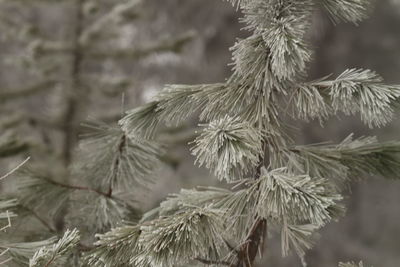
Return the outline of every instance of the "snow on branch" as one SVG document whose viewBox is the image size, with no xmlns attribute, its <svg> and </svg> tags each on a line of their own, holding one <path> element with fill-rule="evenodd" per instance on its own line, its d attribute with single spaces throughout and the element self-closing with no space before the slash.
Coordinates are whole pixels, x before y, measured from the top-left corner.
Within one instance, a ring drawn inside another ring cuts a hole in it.
<svg viewBox="0 0 400 267">
<path fill-rule="evenodd" d="M 319 227 L 324 225 L 331 220 L 336 217 L 335 211 L 339 208 L 338 203 L 342 198 L 333 188 L 332 183 L 326 179 L 320 178 L 313 178 L 307 175 L 298 175 L 291 173 L 285 168 L 268 171 L 263 169 L 261 178 L 257 181 L 255 185 L 260 187 L 257 208 L 259 215 L 265 218 L 274 218 L 281 222 L 287 222 L 291 224 L 310 223 Z"/>
<path fill-rule="evenodd" d="M 110 264 L 135 264 L 139 266 L 156 266 L 160 265 L 171 266 L 181 263 L 185 263 L 198 257 L 205 258 L 209 258 L 218 257 L 223 243 L 221 236 L 223 229 L 220 211 L 208 208 L 191 208 L 173 215 L 163 217 L 135 226 L 127 226 L 115 229 L 103 235 L 99 235 L 100 240 L 96 243 L 98 246 L 91 254 L 87 255 L 87 261 L 93 266 L 116 266 Z"/>
<path fill-rule="evenodd" d="M 150 176 L 156 169 L 160 162 L 160 157 L 163 153 L 161 145 L 153 141 L 143 139 L 132 135 L 128 135 L 118 127 L 113 127 L 101 122 L 89 122 L 84 124 L 85 128 L 90 131 L 83 136 L 78 153 L 79 159 L 75 165 L 76 175 L 80 176 L 84 176 L 94 185 L 96 185 L 104 191 L 115 189 L 128 188 L 134 186 L 146 187 L 151 179 Z"/>
<path fill-rule="evenodd" d="M 79 242 L 80 238 L 79 232 L 76 228 L 72 230 L 65 231 L 63 237 L 59 239 L 56 243 L 51 246 L 46 246 L 42 247 L 38 250 L 36 252 L 30 260 L 28 265 L 31 267 L 53 266 L 57 266 L 66 265 L 68 258 L 74 251 Z"/>
<path fill-rule="evenodd" d="M 297 89 L 292 99 L 296 98 L 296 110 L 299 110 L 298 116 L 302 118 L 317 118 L 321 119 L 325 118 L 330 114 L 336 114 L 343 111 L 346 115 L 354 115 L 359 112 L 362 121 L 370 127 L 376 126 L 378 127 L 383 126 L 392 120 L 397 101 L 400 96 L 400 85 L 388 85 L 383 83 L 383 78 L 371 70 L 355 69 L 348 69 L 341 74 L 334 80 L 321 79 L 321 80 L 304 84 Z"/>
<path fill-rule="evenodd" d="M 387 178 L 399 178 L 400 166 L 400 141 L 379 142 L 375 137 L 363 137 L 356 139 L 351 135 L 339 144 L 328 144 L 301 146 L 293 147 L 292 151 L 300 156 L 300 162 L 305 165 L 305 170 L 312 175 L 320 177 L 330 177 L 345 181 L 350 178 L 359 178 L 368 175 L 380 175 Z"/>
<path fill-rule="evenodd" d="M 325 0 L 319 1 L 317 2 L 322 2 L 322 4 L 327 11 L 328 11 L 330 16 L 335 23 L 339 23 L 341 21 L 346 22 L 350 22 L 356 24 L 361 21 L 368 17 L 368 12 L 370 8 L 371 2 L 370 0 Z"/>
<path fill-rule="evenodd" d="M 226 116 L 225 118 L 211 122 L 208 127 L 203 132 L 194 142 L 195 146 L 192 148 L 192 152 L 197 158 L 197 162 L 200 166 L 204 165 L 213 171 L 216 176 L 221 180 L 225 180 L 229 182 L 243 178 L 245 174 L 249 174 L 259 162 L 259 156 L 262 151 L 261 135 L 258 130 L 254 128 L 248 123 L 239 121 L 240 119 Z"/>
</svg>

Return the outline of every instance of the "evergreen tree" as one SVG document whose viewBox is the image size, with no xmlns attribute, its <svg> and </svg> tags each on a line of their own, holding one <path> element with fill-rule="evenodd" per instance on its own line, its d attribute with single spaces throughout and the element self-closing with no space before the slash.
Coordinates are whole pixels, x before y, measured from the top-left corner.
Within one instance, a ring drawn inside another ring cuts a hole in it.
<svg viewBox="0 0 400 267">
<path fill-rule="evenodd" d="M 128 90 L 137 85 L 131 73 L 126 73 L 127 60 L 132 66 L 141 59 L 163 53 L 178 53 L 195 35 L 190 31 L 174 37 L 159 36 L 156 40 L 136 42 L 128 47 L 121 40 L 124 30 L 130 32 L 140 23 L 148 12 L 146 5 L 139 0 L 115 1 L 80 0 L 68 1 L 41 1 L 0 1 L 0 45 L 12 52 L 2 54 L 1 64 L 22 72 L 25 79 L 0 87 L 0 158 L 10 162 L 26 154 L 31 155 L 30 163 L 18 170 L 17 181 L 10 177 L 18 168 L 2 176 L 0 180 L 0 262 L 7 266 L 26 265 L 33 256 L 33 265 L 42 266 L 47 257 L 41 254 L 55 253 L 56 265 L 66 257 L 58 258 L 57 253 L 64 251 L 61 247 L 47 248 L 35 253 L 38 248 L 55 242 L 55 236 L 64 237 L 59 243 L 71 242 L 66 248 L 72 248 L 79 234 L 70 225 L 90 228 L 86 235 L 94 238 L 93 233 L 108 230 L 121 220 L 123 214 L 125 219 L 139 217 L 133 195 L 126 194 L 127 191 L 111 192 L 115 177 L 108 168 L 114 168 L 119 172 L 118 177 L 128 175 L 117 182 L 122 189 L 127 178 L 134 176 L 138 184 L 143 183 L 140 179 L 153 168 L 154 161 L 158 161 L 159 146 L 125 138 L 120 130 L 102 124 L 90 123 L 81 129 L 80 124 L 90 111 L 103 121 L 112 122 L 121 117 L 120 96 L 124 94 L 124 101 L 130 102 Z M 77 135 L 90 135 L 91 140 L 81 146 L 90 154 L 77 153 L 74 161 Z M 93 161 L 90 157 L 96 157 L 96 163 L 90 167 L 86 164 L 79 165 L 79 160 Z M 104 72 L 104 65 L 113 65 L 112 72 Z M 110 172 L 110 176 L 101 181 L 101 186 L 95 183 L 104 178 L 104 172 Z M 103 144 L 99 138 L 106 134 L 108 141 Z M 101 110 L 90 110 L 93 106 L 102 106 Z M 93 142 L 97 137 L 99 141 L 93 151 Z M 105 165 L 101 168 L 95 167 L 101 160 Z M 78 221 L 89 212 L 88 220 Z M 120 194 L 119 198 L 111 198 L 112 194 Z M 51 19 L 59 19 L 53 26 Z M 109 101 L 113 97 L 118 97 L 117 101 Z M 99 191 L 107 184 L 105 192 Z M 77 212 L 70 215 L 72 209 Z M 61 9 L 65 14 L 58 14 Z M 95 226 L 90 224 L 95 220 Z M 64 234 L 67 228 L 72 228 Z M 44 240 L 39 242 L 29 241 Z"/>
<path fill-rule="evenodd" d="M 344 22 L 357 23 L 366 18 L 370 1 L 361 0 L 231 0 L 232 4 L 240 9 L 244 15 L 243 22 L 250 35 L 233 46 L 233 73 L 225 82 L 216 84 L 184 85 L 169 85 L 152 102 L 128 112 L 116 128 L 100 123 L 87 125 L 94 131 L 83 142 L 71 173 L 79 181 L 89 184 L 77 186 L 58 182 L 39 170 L 30 167 L 20 171 L 18 200 L 26 209 L 37 210 L 44 202 L 47 210 L 56 213 L 68 201 L 72 228 L 79 225 L 80 231 L 68 230 L 57 242 L 52 238 L 40 242 L 0 244 L 14 261 L 29 256 L 29 266 L 54 266 L 79 264 L 85 266 L 186 266 L 205 265 L 243 267 L 253 266 L 258 254 L 262 254 L 269 235 L 277 233 L 281 235 L 282 253 L 296 252 L 305 266 L 305 251 L 312 247 L 313 236 L 319 229 L 342 215 L 344 208 L 341 203 L 343 190 L 349 181 L 372 175 L 378 175 L 387 178 L 397 178 L 400 166 L 400 142 L 394 141 L 381 143 L 374 137 L 348 137 L 339 144 L 295 145 L 287 122 L 291 119 L 307 120 L 318 119 L 323 124 L 325 120 L 340 113 L 359 116 L 370 127 L 382 127 L 391 121 L 400 91 L 400 86 L 384 84 L 380 76 L 371 70 L 349 69 L 333 79 L 327 76 L 315 81 L 307 81 L 306 68 L 312 52 L 306 38 L 313 12 L 318 8 L 324 8 L 335 23 Z M 117 193 L 133 186 L 144 186 L 159 159 L 163 149 L 157 142 L 157 126 L 162 122 L 174 126 L 197 112 L 205 128 L 191 144 L 198 165 L 207 167 L 220 180 L 233 185 L 231 190 L 209 187 L 184 190 L 167 198 L 159 207 L 141 215 L 126 200 L 119 197 Z M 81 203 L 84 198 L 89 204 L 82 214 L 76 214 L 75 203 Z M 339 263 L 341 267 L 362 266 L 354 263 Z M 95 231 L 98 239 L 91 247 L 91 236 Z M 78 217 L 85 218 L 82 223 L 73 222 Z M 116 227 L 123 219 L 131 222 Z"/>
</svg>

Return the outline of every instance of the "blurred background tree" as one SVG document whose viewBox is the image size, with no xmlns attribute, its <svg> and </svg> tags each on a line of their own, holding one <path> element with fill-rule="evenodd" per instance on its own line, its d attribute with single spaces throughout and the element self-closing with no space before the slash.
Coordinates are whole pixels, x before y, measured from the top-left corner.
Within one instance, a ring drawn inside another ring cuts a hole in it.
<svg viewBox="0 0 400 267">
<path fill-rule="evenodd" d="M 111 122 L 119 118 L 121 109 L 121 98 L 123 91 L 125 96 L 125 106 L 133 107 L 145 101 L 166 83 L 183 83 L 216 82 L 229 75 L 231 69 L 225 65 L 230 62 L 230 54 L 227 48 L 231 46 L 235 37 L 245 34 L 239 31 L 241 26 L 236 23 L 238 15 L 229 4 L 213 0 L 172 0 L 166 1 L 150 0 L 140 7 L 140 12 L 130 12 L 105 24 L 89 43 L 92 50 L 83 49 L 78 37 L 112 10 L 117 1 L 26 1 L 2 0 L 0 4 L 0 155 L 2 159 L 2 169 L 12 168 L 20 159 L 32 154 L 32 159 L 62 172 L 73 154 L 80 122 L 86 119 L 88 115 Z M 352 186 L 352 195 L 348 200 L 350 209 L 344 219 L 327 227 L 317 245 L 307 256 L 311 266 L 336 266 L 337 259 L 344 261 L 362 259 L 374 266 L 398 266 L 400 243 L 393 237 L 400 234 L 398 206 L 400 185 L 393 183 L 372 179 Z M 324 16 L 316 14 L 314 18 L 318 23 L 312 34 L 316 51 L 310 72 L 315 79 L 331 72 L 337 74 L 346 67 L 363 67 L 373 69 L 382 75 L 388 83 L 399 83 L 400 56 L 398 27 L 400 23 L 399 0 L 382 0 L 377 2 L 371 18 L 361 23 L 358 27 L 343 23 L 336 27 Z M 192 167 L 192 160 L 185 146 L 186 130 L 179 129 L 174 134 L 178 134 L 178 142 L 172 150 L 175 167 L 166 166 L 163 172 L 168 174 L 158 181 L 153 200 L 142 205 L 146 207 L 152 207 L 168 193 L 175 192 L 182 187 L 190 187 L 194 184 L 210 184 L 215 180 L 207 179 L 207 172 Z M 355 119 L 330 120 L 322 131 L 317 121 L 312 127 L 299 124 L 304 134 L 297 138 L 307 144 L 324 140 L 341 141 L 350 131 L 360 135 L 366 134 L 367 129 Z M 154 53 L 138 58 L 135 53 L 164 44 L 186 39 L 188 30 L 195 30 L 197 36 L 184 46 L 179 54 L 172 52 Z M 279 247 L 271 247 L 267 261 L 273 266 L 294 266 L 290 256 L 282 263 Z M 377 131 L 388 139 L 398 138 L 398 123 Z M 104 55 L 113 52 L 115 48 L 130 52 L 126 54 Z M 69 90 L 78 80 L 80 90 Z M 12 184 L 12 179 L 7 179 L 5 184 Z"/>
<path fill-rule="evenodd" d="M 138 61 L 143 58 L 162 53 L 178 53 L 193 36 L 190 31 L 173 37 L 168 34 L 153 36 L 140 30 L 140 16 L 157 16 L 144 10 L 139 1 L 129 1 L 111 3 L 107 1 L 76 1 L 1 1 L 2 51 L 2 87 L 0 94 L 2 113 L 2 127 L 15 129 L 16 124 L 29 124 L 30 139 L 34 133 L 39 135 L 38 141 L 19 137 L 17 141 L 9 141 L 9 146 L 4 148 L 0 156 L 8 156 L 34 146 L 33 152 L 39 152 L 41 147 L 43 156 L 59 157 L 65 166 L 70 162 L 78 133 L 79 123 L 91 114 L 105 121 L 116 121 L 121 113 L 121 94 L 129 104 L 139 104 L 143 98 L 141 90 L 127 90 L 134 87 L 138 88 L 140 83 L 135 76 Z M 32 112 L 32 106 L 42 107 Z"/>
<path fill-rule="evenodd" d="M 100 192 L 93 186 L 89 187 L 80 182 L 78 186 L 73 186 L 73 168 L 71 164 L 77 147 L 77 137 L 83 134 L 80 124 L 92 113 L 97 120 L 111 123 L 116 122 L 123 112 L 124 104 L 137 105 L 146 99 L 145 91 L 140 88 L 146 83 L 150 83 L 156 76 L 152 73 L 158 61 L 175 67 L 185 46 L 195 36 L 192 31 L 166 33 L 156 27 L 147 27 L 148 21 L 163 17 L 163 13 L 145 6 L 139 1 L 91 1 L 78 0 L 74 1 L 2 1 L 0 5 L 1 49 L 2 47 L 0 103 L 0 155 L 3 166 L 8 163 L 14 164 L 20 156 L 32 155 L 30 163 L 36 169 L 22 174 L 28 179 L 6 180 L 3 194 L 11 192 L 17 181 L 19 192 L 25 191 L 26 195 L 19 194 L 19 214 L 21 218 L 8 234 L 2 231 L 5 236 L 0 244 L 2 251 L 1 256 L 9 264 L 7 251 L 16 254 L 21 251 L 20 246 L 11 242 L 41 239 L 64 231 L 68 220 L 66 215 L 70 205 L 64 202 L 72 199 L 68 193 L 78 190 L 95 193 L 108 199 L 94 198 L 101 205 L 112 204 L 127 212 L 128 204 L 120 206 L 111 199 L 111 193 Z M 8 219 L 16 214 L 7 211 L 17 204 L 14 200 L 0 201 L 1 219 L 6 223 L 0 227 L 5 231 L 10 226 Z M 19 255 L 29 258 L 37 245 L 46 243 L 40 242 L 27 245 L 31 249 Z M 118 214 L 110 213 L 111 219 L 103 223 L 108 230 L 118 218 Z M 74 201 L 88 204 L 89 200 L 83 198 Z M 34 231 L 39 227 L 46 231 Z M 69 215 L 74 219 L 80 216 Z M 81 212 L 81 206 L 75 210 Z"/>
</svg>

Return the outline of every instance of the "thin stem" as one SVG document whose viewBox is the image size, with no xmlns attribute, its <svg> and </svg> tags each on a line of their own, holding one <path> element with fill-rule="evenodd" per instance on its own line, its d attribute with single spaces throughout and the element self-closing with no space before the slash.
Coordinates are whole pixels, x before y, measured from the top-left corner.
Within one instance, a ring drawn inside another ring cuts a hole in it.
<svg viewBox="0 0 400 267">
<path fill-rule="evenodd" d="M 108 197 L 110 197 L 112 196 L 113 184 L 118 174 L 120 165 L 120 158 L 124 151 L 124 148 L 126 144 L 127 140 L 127 138 L 125 134 L 123 134 L 121 138 L 120 142 L 118 146 L 118 153 L 113 163 L 113 169 L 114 169 L 112 177 L 110 179 L 108 192 L 107 193 Z"/>
<path fill-rule="evenodd" d="M 10 216 L 11 217 L 8 210 L 6 212 L 7 221 L 7 225 L 4 226 L 0 228 L 0 232 L 5 230 L 6 229 L 11 227 L 11 220 Z"/>
<path fill-rule="evenodd" d="M 26 207 L 22 207 L 29 212 L 43 225 L 47 228 L 50 232 L 55 233 L 57 232 L 53 227 L 42 218 L 33 210 Z"/>
<path fill-rule="evenodd" d="M 28 161 L 29 161 L 30 157 L 27 158 L 21 163 L 14 168 L 10 171 L 4 175 L 0 177 L 0 181 L 6 178 L 12 174 L 21 167 Z"/>
<path fill-rule="evenodd" d="M 0 265 L 3 265 L 11 261 L 12 259 L 13 258 L 9 258 L 5 260 L 1 262 L 0 261 Z"/>
<path fill-rule="evenodd" d="M 106 193 L 99 190 L 88 187 L 79 186 L 66 184 L 58 182 L 52 180 L 48 180 L 48 182 L 61 187 L 77 190 L 83 190 L 97 193 L 98 194 L 106 197 L 109 198 L 111 197 L 109 193 Z"/>
<path fill-rule="evenodd" d="M 224 242 L 226 245 L 230 250 L 231 251 L 236 253 L 237 254 L 238 254 L 238 250 L 237 252 L 236 248 L 233 247 L 228 241 L 224 239 Z"/>
<path fill-rule="evenodd" d="M 267 221 L 261 218 L 255 213 L 255 221 L 250 229 L 246 238 L 242 245 L 240 247 L 238 253 L 238 262 L 232 267 L 252 267 L 256 257 L 259 250 L 259 246 L 264 244 L 265 237 L 267 230 Z M 256 172 L 254 179 L 257 180 L 261 177 L 261 170 L 264 165 L 265 155 L 265 148 L 266 144 L 264 141 L 263 146 L 263 154 L 259 158 L 259 163 L 257 167 Z"/>
<path fill-rule="evenodd" d="M 50 264 L 54 262 L 55 258 L 55 254 L 53 254 L 53 255 L 50 260 L 49 260 L 45 266 L 46 267 L 50 266 Z"/>
</svg>

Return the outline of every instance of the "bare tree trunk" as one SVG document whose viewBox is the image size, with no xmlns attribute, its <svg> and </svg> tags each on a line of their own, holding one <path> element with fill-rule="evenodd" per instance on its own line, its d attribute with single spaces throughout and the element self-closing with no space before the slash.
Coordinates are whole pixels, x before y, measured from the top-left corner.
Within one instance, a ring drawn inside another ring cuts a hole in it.
<svg viewBox="0 0 400 267">
<path fill-rule="evenodd" d="M 83 30 L 84 17 L 83 12 L 83 2 L 86 0 L 75 0 L 74 7 L 75 15 L 74 24 L 73 44 L 71 52 L 72 59 L 70 73 L 70 84 L 65 89 L 64 95 L 66 102 L 66 104 L 62 120 L 62 127 L 64 138 L 62 145 L 62 158 L 65 168 L 68 169 L 72 159 L 72 153 L 74 149 L 74 146 L 77 140 L 77 134 L 80 118 L 80 110 L 82 103 L 86 98 L 86 93 L 81 81 L 82 63 L 84 55 L 79 41 Z M 65 226 L 65 214 L 68 207 L 64 206 L 60 211 L 55 220 L 55 229 L 60 232 L 64 230 Z M 70 181 L 64 181 L 67 183 Z"/>
<path fill-rule="evenodd" d="M 82 85 L 81 79 L 82 63 L 84 57 L 82 48 L 80 44 L 80 39 L 83 29 L 84 18 L 83 11 L 83 4 L 84 0 L 75 0 L 75 15 L 74 32 L 72 52 L 72 64 L 70 74 L 70 86 L 69 91 L 67 91 L 65 95 L 67 103 L 63 118 L 63 124 L 64 138 L 62 152 L 63 159 L 66 166 L 68 166 L 71 161 L 73 148 L 76 142 L 77 136 L 77 130 L 79 123 L 79 110 L 82 104 L 82 99 L 86 98 L 85 88 Z"/>
</svg>

